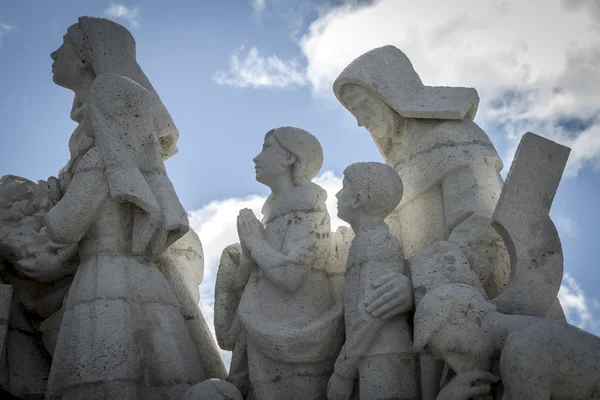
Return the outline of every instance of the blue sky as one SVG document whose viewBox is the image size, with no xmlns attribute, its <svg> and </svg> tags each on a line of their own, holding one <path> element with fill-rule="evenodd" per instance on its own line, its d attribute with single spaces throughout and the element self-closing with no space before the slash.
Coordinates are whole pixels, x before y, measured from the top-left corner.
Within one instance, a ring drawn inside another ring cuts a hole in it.
<svg viewBox="0 0 600 400">
<path fill-rule="evenodd" d="M 72 93 L 52 83 L 49 54 L 59 46 L 66 28 L 81 15 L 107 16 L 127 26 L 136 38 L 139 62 L 170 111 L 180 131 L 179 153 L 167 162 L 168 173 L 204 244 L 206 257 L 206 280 L 202 287 L 203 308 L 209 314 L 216 262 L 224 245 L 235 241 L 234 221 L 238 208 L 247 205 L 257 210 L 268 191 L 254 180 L 252 158 L 260 149 L 264 133 L 275 126 L 296 125 L 316 134 L 324 147 L 325 159 L 320 182 L 333 192 L 338 186 L 342 171 L 352 161 L 382 160 L 371 138 L 332 96 L 331 84 L 339 72 L 356 57 L 374 47 L 393 43 L 407 54 L 426 85 L 474 86 L 482 97 L 477 121 L 488 134 L 505 162 L 505 175 L 521 135 L 529 130 L 574 148 L 551 212 L 560 232 L 565 256 L 565 278 L 561 296 L 572 322 L 600 334 L 600 275 L 597 271 L 597 233 L 600 217 L 600 4 L 595 0 L 442 1 L 438 0 L 321 1 L 267 0 L 131 0 L 115 2 L 100 0 L 0 0 L 0 149 L 0 175 L 15 174 L 35 180 L 55 175 L 68 159 L 67 141 L 75 125 L 69 118 Z"/>
</svg>

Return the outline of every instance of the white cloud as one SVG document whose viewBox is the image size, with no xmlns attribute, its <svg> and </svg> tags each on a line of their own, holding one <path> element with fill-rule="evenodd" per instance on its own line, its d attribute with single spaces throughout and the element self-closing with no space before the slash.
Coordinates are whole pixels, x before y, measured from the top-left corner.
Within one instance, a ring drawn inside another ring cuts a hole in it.
<svg viewBox="0 0 600 400">
<path fill-rule="evenodd" d="M 255 14 L 260 14 L 265 9 L 266 5 L 266 0 L 252 0 L 252 6 Z"/>
<path fill-rule="evenodd" d="M 560 215 L 553 215 L 552 218 L 558 230 L 559 234 L 563 234 L 567 237 L 572 238 L 576 238 L 578 235 L 579 229 L 575 221 L 571 217 L 558 214 Z"/>
<path fill-rule="evenodd" d="M 140 16 L 140 10 L 137 6 L 132 8 L 128 7 L 124 4 L 111 2 L 110 6 L 104 10 L 104 14 L 108 17 L 112 18 L 125 20 L 130 25 L 135 28 L 140 26 L 139 20 Z"/>
<path fill-rule="evenodd" d="M 352 2 L 328 8 L 309 27 L 298 43 L 303 62 L 293 61 L 293 84 L 274 84 L 281 81 L 281 72 L 260 68 L 260 84 L 252 84 L 253 79 L 232 80 L 242 87 L 283 87 L 303 85 L 311 87 L 315 95 L 331 97 L 333 81 L 346 65 L 363 53 L 373 48 L 389 44 L 395 45 L 408 55 L 425 84 L 431 85 L 476 87 L 480 94 L 481 102 L 478 120 L 484 127 L 495 126 L 509 142 L 509 151 L 502 156 L 508 166 L 521 135 L 527 131 L 532 131 L 573 148 L 566 174 L 573 176 L 584 166 L 600 167 L 600 27 L 600 6 L 597 0 L 522 0 L 500 1 L 460 0 L 449 2 L 434 0 L 377 0 L 370 4 Z M 539 14 L 543 7 L 543 18 Z"/>
<path fill-rule="evenodd" d="M 268 88 L 283 88 L 299 86 L 306 84 L 306 78 L 302 68 L 297 60 L 292 59 L 288 60 L 284 60 L 274 55 L 267 57 L 261 55 L 256 47 L 252 47 L 244 55 L 244 48 L 242 47 L 231 55 L 229 64 L 229 71 L 217 71 L 213 76 L 213 80 L 220 85 L 237 87 Z"/>
<path fill-rule="evenodd" d="M 256 195 L 252 195 L 244 198 L 233 198 L 213 201 L 200 209 L 189 213 L 190 224 L 200 238 L 203 244 L 205 265 L 203 282 L 200 286 L 200 307 L 214 336 L 214 291 L 218 264 L 223 250 L 227 246 L 238 241 L 236 222 L 239 210 L 243 208 L 251 208 L 260 220 L 262 217 L 261 210 L 266 198 Z M 313 181 L 325 189 L 328 193 L 327 206 L 331 218 L 332 230 L 336 230 L 340 225 L 348 226 L 337 217 L 335 193 L 342 187 L 342 180 L 331 172 L 327 171 Z M 222 351 L 221 353 L 228 367 L 231 357 L 229 352 Z"/>
<path fill-rule="evenodd" d="M 5 37 L 15 29 L 15 26 L 0 22 L 0 46 L 4 37 Z"/>
<path fill-rule="evenodd" d="M 572 324 L 597 334 L 600 326 L 600 322 L 594 313 L 600 309 L 598 300 L 588 298 L 576 280 L 571 275 L 567 273 L 564 277 L 558 296 L 560 302 L 562 306 L 568 321 Z"/>
</svg>

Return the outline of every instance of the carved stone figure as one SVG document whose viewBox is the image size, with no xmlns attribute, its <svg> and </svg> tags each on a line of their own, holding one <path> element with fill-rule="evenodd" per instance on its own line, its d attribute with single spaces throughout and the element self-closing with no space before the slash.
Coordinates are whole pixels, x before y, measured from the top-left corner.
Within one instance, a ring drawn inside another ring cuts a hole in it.
<svg viewBox="0 0 600 400">
<path fill-rule="evenodd" d="M 502 164 L 489 138 L 473 121 L 479 101 L 475 88 L 425 87 L 408 58 L 400 50 L 392 46 L 384 46 L 370 51 L 357 58 L 339 75 L 334 84 L 334 92 L 340 101 L 371 134 L 387 164 L 393 167 L 402 177 L 404 184 L 404 195 L 398 207 L 387 220 L 392 231 L 398 237 L 408 260 L 445 259 L 441 252 L 444 247 L 462 255 L 447 264 L 453 266 L 458 259 L 464 259 L 466 263 L 461 265 L 461 278 L 471 283 L 473 277 L 469 269 L 475 273 L 487 295 L 492 298 L 500 294 L 508 282 L 510 273 L 509 254 L 502 238 L 492 225 L 492 220 L 503 186 L 499 173 Z M 540 317 L 545 315 L 565 319 L 555 297 L 562 277 L 556 268 L 551 272 L 537 270 L 530 275 L 530 285 L 536 288 L 535 295 L 518 297 L 523 302 L 515 301 L 513 293 L 498 299 L 499 307 L 506 307 L 508 313 L 519 307 L 534 310 Z M 431 361 L 426 355 L 421 355 L 421 387 L 423 399 L 432 400 L 438 395 L 442 365 Z M 406 285 L 404 277 L 398 275 L 387 283 L 386 288 L 375 302 L 386 310 L 386 317 L 407 311 L 397 301 L 389 300 L 399 296 L 399 288 Z M 419 273 L 425 280 L 419 284 L 423 290 L 439 278 L 429 279 L 424 271 L 418 271 L 428 264 L 409 261 L 412 277 Z M 527 266 L 519 274 L 526 274 Z M 414 293 L 417 298 L 425 293 Z"/>
<path fill-rule="evenodd" d="M 135 42 L 127 30 L 114 22 L 99 18 L 83 17 L 66 33 L 64 45 L 52 54 L 54 81 L 76 92 L 71 117 L 79 124 L 69 143 L 71 158 L 59 175 L 37 183 L 10 174 L 0 179 L 0 282 L 10 284 L 13 290 L 5 351 L 0 368 L 0 393 L 23 399 L 44 397 L 60 326 L 73 326 L 73 314 L 89 331 L 84 341 L 80 336 L 73 357 L 94 355 L 94 363 L 85 361 L 89 374 L 81 379 L 91 384 L 103 374 L 88 370 L 120 363 L 119 356 L 126 357 L 130 364 L 125 372 L 116 370 L 104 374 L 133 375 L 130 384 L 114 381 L 114 388 L 155 379 L 150 385 L 175 377 L 181 381 L 171 389 L 166 386 L 152 395 L 161 397 L 161 391 L 171 391 L 176 398 L 186 387 L 204 378 L 225 378 L 227 373 L 209 329 L 198 307 L 198 284 L 202 281 L 203 267 L 202 246 L 196 234 L 187 227 L 187 218 L 173 191 L 162 162 L 176 152 L 177 129 L 153 88 L 135 60 Z M 65 334 L 57 352 L 49 396 L 60 397 L 61 374 L 80 367 L 66 364 Z M 121 270 L 111 275 L 104 265 L 108 259 L 100 257 L 95 268 L 91 262 L 97 249 L 102 254 L 114 250 L 121 253 Z M 75 304 L 83 299 L 97 305 L 103 296 L 114 303 L 98 318 Z M 162 364 L 152 370 L 155 376 L 142 377 L 140 369 L 153 367 L 142 358 L 142 346 L 153 361 Z M 139 319 L 152 318 L 150 326 L 125 322 L 127 315 Z M 119 324 L 131 331 L 104 341 Z M 169 340 L 142 335 L 166 330 L 170 328 Z M 68 298 L 62 302 L 78 268 L 82 268 Z M 90 322 L 102 324 L 109 317 L 113 327 L 91 328 Z M 153 317 L 150 313 L 164 313 L 162 328 Z M 133 266 L 135 260 L 156 265 L 150 268 Z M 171 333 L 185 324 L 188 333 L 182 335 Z M 133 336 L 138 347 L 122 347 Z M 131 396 L 131 389 L 120 391 L 118 398 Z M 154 351 L 147 351 L 149 346 L 161 349 L 160 360 Z M 174 361 L 181 367 L 178 372 L 167 364 Z M 91 277 L 94 269 L 109 276 Z M 88 262 L 81 263 L 79 253 L 84 252 Z M 137 396 L 146 397 L 142 383 Z M 137 278 L 130 274 L 137 269 L 141 273 Z M 134 304 L 147 301 L 148 307 Z M 154 347 L 153 339 L 162 343 Z M 171 352 L 168 346 L 180 348 Z M 155 292 L 166 284 L 167 289 Z M 172 307 L 179 308 L 179 317 Z M 175 322 L 164 324 L 170 318 Z"/>
<path fill-rule="evenodd" d="M 426 294 L 417 306 L 415 317 L 414 344 L 416 352 L 425 348 L 437 357 L 444 359 L 456 373 L 461 373 L 478 370 L 488 370 L 494 360 L 499 359 L 501 376 L 504 389 L 503 400 L 524 399 L 555 400 L 575 400 L 600 399 L 600 338 L 560 321 L 529 316 L 507 315 L 497 311 L 495 305 L 486 300 L 480 292 L 467 285 L 459 284 L 450 284 L 437 287 Z"/>
<path fill-rule="evenodd" d="M 502 181 L 499 174 L 503 164 L 487 135 L 473 122 L 479 101 L 477 92 L 472 88 L 430 87 L 424 85 L 406 55 L 392 45 L 371 50 L 356 59 L 339 75 L 334 84 L 334 92 L 339 100 L 371 134 L 385 161 L 399 173 L 404 183 L 404 196 L 399 206 L 388 219 L 389 225 L 401 242 L 407 259 L 411 257 L 435 242 L 445 240 L 465 226 L 470 226 L 469 230 L 460 235 L 465 247 L 469 249 L 466 254 L 490 296 L 495 297 L 506 284 L 509 274 L 508 256 L 499 236 L 489 223 L 502 188 Z M 477 227 L 476 235 L 468 234 Z M 478 242 L 487 242 L 489 246 L 483 246 Z"/>
<path fill-rule="evenodd" d="M 218 339 L 223 348 L 233 350 L 232 371 L 235 382 L 249 381 L 250 388 L 240 383 L 241 392 L 251 390 L 250 396 L 259 399 L 322 399 L 326 397 L 327 382 L 333 371 L 333 365 L 343 339 L 342 310 L 337 288 L 330 274 L 336 269 L 329 262 L 332 244 L 329 217 L 325 204 L 327 194 L 322 188 L 311 182 L 321 168 L 323 157 L 321 146 L 315 137 L 302 129 L 291 127 L 282 127 L 267 132 L 261 153 L 254 158 L 257 181 L 269 186 L 272 192 L 262 210 L 264 217 L 262 224 L 248 209 L 241 210 L 238 219 L 239 246 L 229 247 L 224 253 L 218 273 L 215 306 L 215 325 Z"/>
<path fill-rule="evenodd" d="M 389 273 L 405 274 L 405 264 L 400 244 L 390 231 L 384 220 L 397 206 L 402 196 L 402 182 L 395 170 L 385 164 L 370 162 L 349 165 L 344 172 L 343 187 L 336 196 L 338 200 L 338 216 L 350 224 L 355 233 L 347 259 L 346 282 L 344 294 L 345 342 L 335 364 L 334 373 L 329 383 L 328 398 L 334 400 L 349 400 L 357 378 L 361 399 L 420 399 L 416 370 L 415 355 L 411 352 L 412 342 L 412 329 L 405 314 L 386 319 L 374 317 L 366 309 L 373 291 L 384 283 Z"/>
<path fill-rule="evenodd" d="M 114 22 L 99 18 L 83 17 L 68 29 L 61 47 L 52 54 L 54 82 L 76 93 L 71 116 L 79 124 L 70 139 L 71 160 L 59 176 L 62 197 L 46 215 L 44 225 L 49 239 L 62 244 L 78 244 L 79 264 L 64 304 L 47 387 L 46 399 L 87 399 L 120 398 L 125 399 L 180 398 L 189 387 L 206 378 L 199 355 L 183 316 L 176 294 L 156 265 L 155 258 L 189 230 L 186 214 L 175 193 L 164 168 L 163 160 L 175 153 L 178 133 L 170 116 L 135 59 L 135 42 L 127 30 Z"/>
<path fill-rule="evenodd" d="M 53 178 L 37 183 L 12 175 L 6 175 L 0 179 L 0 281 L 12 288 L 12 300 L 6 304 L 9 308 L 5 350 L 0 357 L 0 392 L 21 399 L 35 399 L 45 394 L 51 359 L 61 319 L 61 306 L 78 264 L 77 245 L 61 245 L 49 239 L 44 226 L 44 219 L 47 213 L 60 198 L 57 179 Z"/>
</svg>

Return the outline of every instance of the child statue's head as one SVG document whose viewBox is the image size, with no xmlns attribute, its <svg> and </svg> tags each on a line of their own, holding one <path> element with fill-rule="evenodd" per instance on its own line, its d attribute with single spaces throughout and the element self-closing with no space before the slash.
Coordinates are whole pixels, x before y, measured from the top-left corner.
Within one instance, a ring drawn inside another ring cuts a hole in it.
<svg viewBox="0 0 600 400">
<path fill-rule="evenodd" d="M 323 152 L 319 141 L 311 134 L 305 130 L 295 127 L 281 127 L 271 130 L 266 134 L 262 150 L 254 159 L 257 181 L 269 185 L 281 175 L 287 173 L 291 173 L 294 185 L 299 186 L 305 185 L 315 178 L 323 163 Z"/>
<path fill-rule="evenodd" d="M 496 311 L 496 307 L 485 299 L 481 293 L 470 286 L 462 284 L 446 284 L 437 287 L 428 292 L 419 302 L 416 308 L 414 319 L 414 350 L 418 352 L 425 349 L 438 358 L 445 360 L 456 373 L 468 372 L 476 369 L 483 370 L 489 370 L 495 351 L 493 344 L 489 322 L 489 316 Z"/>
<path fill-rule="evenodd" d="M 338 217 L 345 221 L 350 223 L 362 214 L 378 217 L 382 219 L 386 218 L 399 204 L 403 193 L 403 185 L 398 173 L 388 165 L 376 162 L 360 162 L 348 166 L 344 172 L 343 187 L 336 195 L 338 202 Z"/>
</svg>

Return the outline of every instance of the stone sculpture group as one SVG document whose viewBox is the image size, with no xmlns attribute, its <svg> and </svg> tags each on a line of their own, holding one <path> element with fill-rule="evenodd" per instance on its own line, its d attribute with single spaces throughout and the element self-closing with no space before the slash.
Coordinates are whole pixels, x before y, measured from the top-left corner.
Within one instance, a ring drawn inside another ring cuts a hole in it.
<svg viewBox="0 0 600 400">
<path fill-rule="evenodd" d="M 66 32 L 62 46 L 51 55 L 54 82 L 76 94 L 70 116 L 78 124 L 69 141 L 70 159 L 57 176 L 36 183 L 10 174 L 0 179 L 0 397 L 8 399 L 170 399 L 339 400 L 600 399 L 600 339 L 566 323 L 557 296 L 562 277 L 563 260 L 560 239 L 548 214 L 570 150 L 530 132 L 524 135 L 505 183 L 499 175 L 503 164 L 485 132 L 474 121 L 479 99 L 475 89 L 425 86 L 402 51 L 390 45 L 364 53 L 344 69 L 334 83 L 334 94 L 373 138 L 386 163 L 362 162 L 347 166 L 338 200 L 338 216 L 351 226 L 332 233 L 324 189 L 312 182 L 323 164 L 323 150 L 315 135 L 296 127 L 278 127 L 266 133 L 261 151 L 254 159 L 257 180 L 271 190 L 259 221 L 250 209 L 241 210 L 237 218 L 239 242 L 224 248 L 217 275 L 214 312 L 216 339 L 221 349 L 233 351 L 228 372 L 198 305 L 198 287 L 203 277 L 203 251 L 164 168 L 164 161 L 177 152 L 178 128 L 135 59 L 135 40 L 124 27 L 104 18 L 82 17 Z"/>
</svg>

